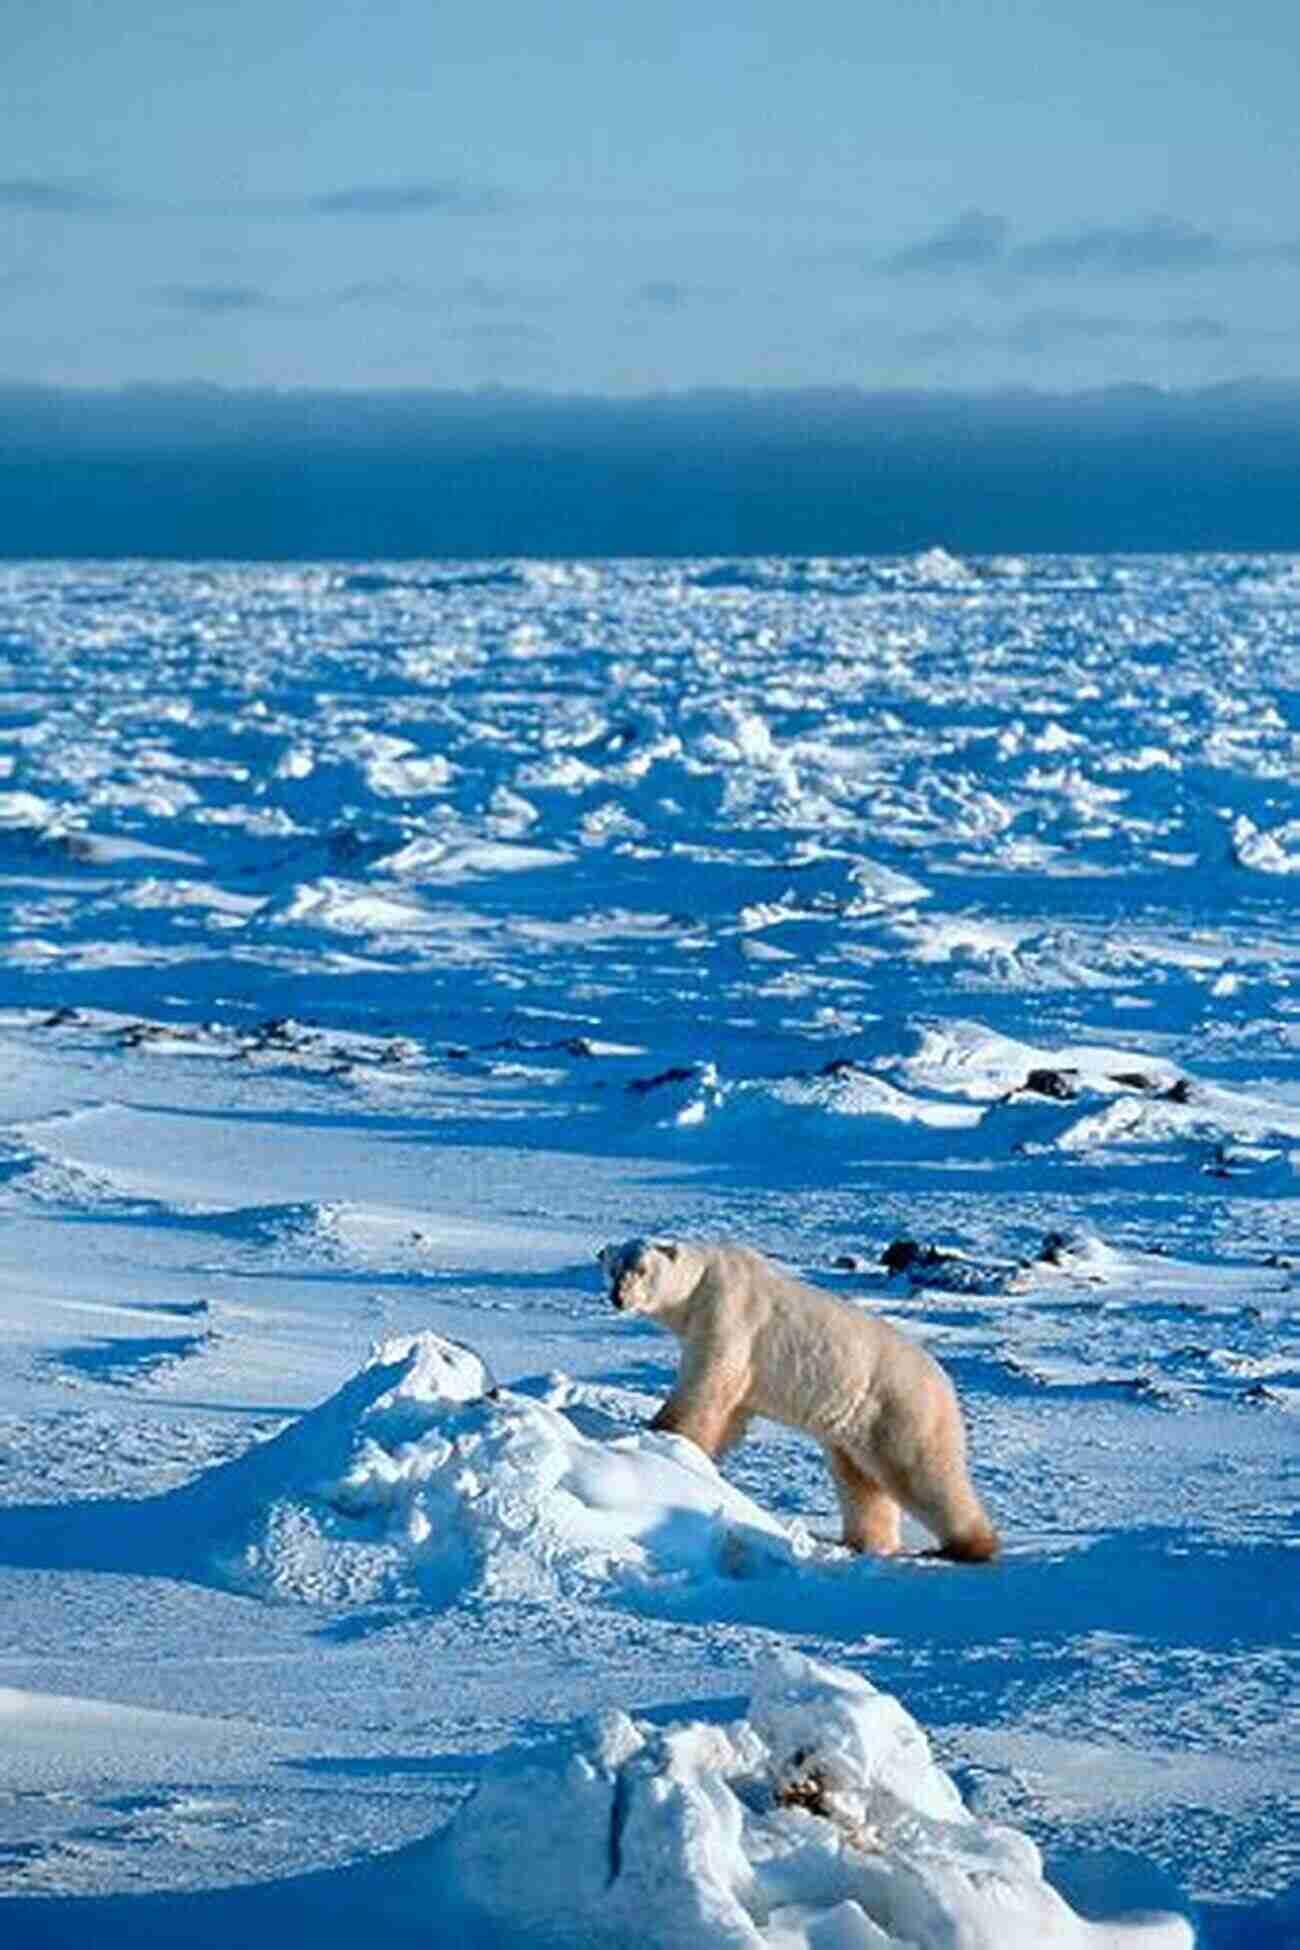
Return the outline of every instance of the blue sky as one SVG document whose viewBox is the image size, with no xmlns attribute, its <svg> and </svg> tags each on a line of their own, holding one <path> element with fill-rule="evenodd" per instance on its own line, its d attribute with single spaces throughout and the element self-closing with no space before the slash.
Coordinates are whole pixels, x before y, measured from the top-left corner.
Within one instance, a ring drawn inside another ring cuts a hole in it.
<svg viewBox="0 0 1300 1950">
<path fill-rule="evenodd" d="M 1291 0 L 1125 0 L 817 0 L 618 8 L 585 0 L 349 4 L 6 0 L 0 32 L 0 380 L 102 387 L 137 381 L 343 388 L 502 386 L 621 395 L 710 386 L 1086 387 L 1129 381 L 1188 387 L 1249 375 L 1300 378 L 1300 13 Z"/>
</svg>

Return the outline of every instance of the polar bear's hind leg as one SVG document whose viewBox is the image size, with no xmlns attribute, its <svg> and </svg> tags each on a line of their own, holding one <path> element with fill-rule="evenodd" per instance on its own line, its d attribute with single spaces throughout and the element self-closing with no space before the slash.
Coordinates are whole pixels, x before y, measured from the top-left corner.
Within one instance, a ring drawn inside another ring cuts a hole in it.
<svg viewBox="0 0 1300 1950">
<path fill-rule="evenodd" d="M 855 1498 L 855 1506 L 863 1521 L 870 1511 L 873 1528 L 886 1520 L 877 1505 L 890 1505 L 893 1513 L 893 1542 L 885 1550 L 898 1550 L 898 1511 L 900 1505 L 940 1541 L 932 1554 L 957 1562 L 983 1562 L 996 1556 L 1001 1543 L 958 1457 L 932 1459 L 915 1454 L 905 1466 L 894 1457 L 880 1452 L 854 1457 L 841 1450 L 830 1451 L 831 1464 L 845 1513 L 845 1541 L 855 1548 L 881 1551 L 881 1545 L 870 1541 L 855 1542 L 850 1535 L 849 1509 L 844 1483 L 864 1485 L 875 1495 Z"/>
<path fill-rule="evenodd" d="M 897 1386 L 887 1391 L 874 1424 L 862 1431 L 862 1440 L 850 1442 L 857 1464 L 879 1479 L 888 1493 L 939 1540 L 934 1554 L 957 1562 L 982 1562 L 997 1556 L 1000 1540 L 968 1475 L 965 1433 L 957 1398 L 948 1378 L 931 1362 L 919 1369 L 897 1375 Z"/>
<path fill-rule="evenodd" d="M 907 1484 L 895 1486 L 903 1505 L 940 1540 L 933 1554 L 957 1562 L 983 1562 L 997 1556 L 1000 1540 L 969 1482 L 918 1482 L 914 1479 Z"/>
<path fill-rule="evenodd" d="M 851 1550 L 885 1556 L 897 1554 L 900 1546 L 900 1506 L 880 1482 L 862 1470 L 847 1452 L 829 1445 L 826 1452 L 838 1494 L 843 1522 L 842 1543 Z"/>
</svg>

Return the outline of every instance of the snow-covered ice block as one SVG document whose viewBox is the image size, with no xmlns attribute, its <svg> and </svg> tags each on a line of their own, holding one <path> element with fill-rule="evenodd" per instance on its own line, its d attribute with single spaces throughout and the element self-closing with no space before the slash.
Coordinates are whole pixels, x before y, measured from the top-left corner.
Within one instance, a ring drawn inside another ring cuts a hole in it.
<svg viewBox="0 0 1300 1950">
<path fill-rule="evenodd" d="M 1192 1928 L 1173 1914 L 1087 1922 L 1044 1880 L 1039 1852 L 1028 1836 L 970 1815 L 950 1778 L 933 1762 L 925 1734 L 898 1701 L 853 1674 L 783 1650 L 759 1664 L 747 1717 L 726 1727 L 695 1722 L 659 1728 L 613 1710 L 589 1728 L 583 1740 L 540 1761 L 500 1760 L 436 1845 L 427 1866 L 465 1914 L 469 1941 L 538 1946 L 581 1945 L 590 1950 L 806 1950 L 1189 1950 Z"/>
</svg>

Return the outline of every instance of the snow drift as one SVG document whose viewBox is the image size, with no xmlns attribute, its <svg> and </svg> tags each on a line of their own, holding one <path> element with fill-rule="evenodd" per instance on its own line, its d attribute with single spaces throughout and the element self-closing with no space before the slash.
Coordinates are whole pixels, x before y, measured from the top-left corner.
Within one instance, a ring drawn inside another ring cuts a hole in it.
<svg viewBox="0 0 1300 1950">
<path fill-rule="evenodd" d="M 932 1760 L 925 1734 L 898 1701 L 854 1674 L 780 1651 L 759 1666 L 746 1718 L 727 1726 L 694 1722 L 659 1728 L 615 1711 L 601 1717 L 582 1742 L 541 1762 L 500 1760 L 433 1850 L 437 1876 L 484 1942 L 649 1950 L 941 1950 L 1187 1950 L 1193 1931 L 1180 1917 L 1154 1916 L 1098 1924 L 1081 1919 L 1043 1878 L 1040 1854 L 1028 1836 L 970 1815 L 950 1778 Z"/>
<path fill-rule="evenodd" d="M 430 1332 L 387 1340 L 337 1393 L 267 1442 L 162 1500 L 170 1530 L 201 1539 L 202 1575 L 263 1596 L 334 1605 L 412 1598 L 445 1604 L 469 1589 L 493 1598 L 545 1599 L 561 1591 L 750 1575 L 791 1565 L 809 1545 L 724 1480 L 704 1453 L 682 1437 L 642 1430 L 601 1441 L 585 1436 L 557 1406 L 494 1385 L 477 1353 Z"/>
</svg>

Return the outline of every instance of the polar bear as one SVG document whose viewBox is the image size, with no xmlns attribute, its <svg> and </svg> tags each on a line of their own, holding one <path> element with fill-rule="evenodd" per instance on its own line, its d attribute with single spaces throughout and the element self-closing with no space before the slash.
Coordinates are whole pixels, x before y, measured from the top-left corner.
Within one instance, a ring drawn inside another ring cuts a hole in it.
<svg viewBox="0 0 1300 1950">
<path fill-rule="evenodd" d="M 754 1414 L 806 1430 L 824 1446 L 843 1516 L 843 1543 L 853 1550 L 888 1555 L 899 1550 L 900 1505 L 938 1538 L 940 1555 L 975 1562 L 995 1556 L 1000 1541 L 967 1475 L 963 1421 L 951 1382 L 932 1357 L 885 1323 L 781 1272 L 758 1253 L 737 1245 L 633 1239 L 598 1253 L 615 1308 L 654 1319 L 682 1339 L 684 1349 L 676 1384 L 650 1426 L 684 1435 L 713 1457 L 739 1440 Z"/>
</svg>

